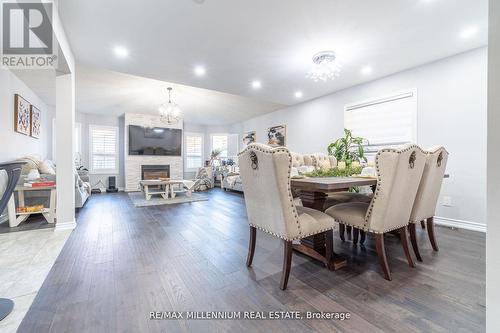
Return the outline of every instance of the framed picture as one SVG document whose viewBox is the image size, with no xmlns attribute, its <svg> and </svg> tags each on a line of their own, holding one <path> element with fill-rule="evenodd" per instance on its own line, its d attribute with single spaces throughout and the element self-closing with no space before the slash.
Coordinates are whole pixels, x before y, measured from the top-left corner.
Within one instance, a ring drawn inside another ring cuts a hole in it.
<svg viewBox="0 0 500 333">
<path fill-rule="evenodd" d="M 246 132 L 243 137 L 243 143 L 246 145 L 248 145 L 252 143 L 256 142 L 256 131 L 248 131 L 250 132 Z"/>
<path fill-rule="evenodd" d="M 286 146 L 286 125 L 277 125 L 279 126 L 275 126 L 268 128 L 268 145 L 275 146 Z"/>
<path fill-rule="evenodd" d="M 31 128 L 30 123 L 31 116 L 30 115 L 30 103 L 23 98 L 19 95 L 15 93 L 14 110 L 14 130 L 19 133 L 26 135 L 30 135 Z"/>
<path fill-rule="evenodd" d="M 30 108 L 31 118 L 31 130 L 30 135 L 35 138 L 39 138 L 40 137 L 41 127 L 41 111 L 37 108 L 31 104 Z"/>
</svg>

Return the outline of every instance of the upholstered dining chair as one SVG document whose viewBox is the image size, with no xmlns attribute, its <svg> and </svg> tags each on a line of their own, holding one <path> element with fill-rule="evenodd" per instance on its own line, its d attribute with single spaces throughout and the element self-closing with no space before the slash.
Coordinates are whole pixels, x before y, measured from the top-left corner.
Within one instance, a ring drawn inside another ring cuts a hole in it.
<svg viewBox="0 0 500 333">
<path fill-rule="evenodd" d="M 290 272 L 292 256 L 292 241 L 327 231 L 325 254 L 328 263 L 332 257 L 333 245 L 333 230 L 336 225 L 334 219 L 319 211 L 309 208 L 299 206 L 294 203 L 291 191 L 290 176 L 292 164 L 292 158 L 288 149 L 283 147 L 275 148 L 260 144 L 252 143 L 238 155 L 248 219 L 250 227 L 250 236 L 247 260 L 247 267 L 251 266 L 254 256 L 256 241 L 256 228 L 283 240 L 284 252 L 283 267 L 280 286 L 282 290 L 286 289 Z"/>
<path fill-rule="evenodd" d="M 345 203 L 336 205 L 326 210 L 325 213 L 331 216 L 338 222 L 366 232 L 371 232 L 375 234 L 375 241 L 376 249 L 384 275 L 387 280 L 392 280 L 387 260 L 384 244 L 384 234 L 393 231 L 399 231 L 401 241 L 406 258 L 410 267 L 415 266 L 409 251 L 408 245 L 407 226 L 424 167 L 426 158 L 425 154 L 417 145 L 406 145 L 399 148 L 391 149 L 382 149 L 377 154 L 375 160 L 377 175 L 377 186 L 373 198 L 369 204 L 360 202 Z"/>
<path fill-rule="evenodd" d="M 416 256 L 417 260 L 422 261 L 417 242 L 416 235 L 416 224 L 426 221 L 429 240 L 434 251 L 439 251 L 435 237 L 433 219 L 440 191 L 444 176 L 448 158 L 448 153 L 445 148 L 441 146 L 429 148 L 426 152 L 426 161 L 423 173 L 413 206 L 409 221 L 410 222 L 408 228 L 413 249 Z"/>
</svg>

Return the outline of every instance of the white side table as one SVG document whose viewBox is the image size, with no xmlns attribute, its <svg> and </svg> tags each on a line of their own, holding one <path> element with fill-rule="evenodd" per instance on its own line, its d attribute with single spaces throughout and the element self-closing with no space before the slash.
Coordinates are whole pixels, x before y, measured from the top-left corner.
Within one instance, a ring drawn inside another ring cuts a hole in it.
<svg viewBox="0 0 500 333">
<path fill-rule="evenodd" d="M 20 185 L 15 187 L 15 191 L 19 192 L 18 193 L 19 206 L 22 207 L 25 205 L 24 194 L 25 191 L 39 191 L 41 190 L 50 191 L 50 200 L 49 207 L 37 212 L 17 213 L 15 203 L 14 192 L 8 202 L 9 227 L 15 227 L 26 220 L 30 215 L 35 214 L 42 214 L 49 224 L 55 223 L 56 214 L 56 186 L 36 187 L 28 187 Z"/>
</svg>

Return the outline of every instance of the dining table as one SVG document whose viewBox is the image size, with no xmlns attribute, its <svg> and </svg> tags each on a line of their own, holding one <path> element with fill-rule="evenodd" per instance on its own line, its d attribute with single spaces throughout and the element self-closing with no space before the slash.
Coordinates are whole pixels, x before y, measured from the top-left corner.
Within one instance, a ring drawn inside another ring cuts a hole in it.
<svg viewBox="0 0 500 333">
<path fill-rule="evenodd" d="M 329 193 L 348 191 L 351 188 L 363 186 L 371 186 L 373 190 L 377 184 L 377 179 L 374 177 L 331 177 L 311 178 L 308 177 L 304 178 L 291 178 L 291 187 L 293 192 L 298 194 L 304 207 L 306 207 L 322 211 L 327 197 Z M 323 262 L 329 270 L 336 270 L 346 266 L 347 262 L 346 258 L 336 253 L 331 249 L 332 257 L 328 260 L 326 257 L 326 233 L 331 231 L 325 232 L 301 239 L 300 242 L 293 245 L 294 250 L 313 258 Z"/>
</svg>

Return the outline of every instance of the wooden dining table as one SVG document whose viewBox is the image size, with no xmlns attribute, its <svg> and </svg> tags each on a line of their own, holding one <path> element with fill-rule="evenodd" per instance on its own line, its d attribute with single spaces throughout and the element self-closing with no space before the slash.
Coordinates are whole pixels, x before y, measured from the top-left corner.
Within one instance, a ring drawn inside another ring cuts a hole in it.
<svg viewBox="0 0 500 333">
<path fill-rule="evenodd" d="M 369 186 L 375 187 L 377 183 L 377 178 L 359 177 L 326 177 L 324 178 L 311 178 L 291 179 L 291 185 L 292 191 L 298 193 L 304 206 L 322 211 L 327 197 L 329 193 L 347 191 L 350 187 Z M 293 244 L 294 250 L 309 256 L 323 262 L 329 270 L 336 270 L 345 266 L 347 262 L 346 258 L 336 253 L 331 249 L 333 255 L 329 261 L 325 256 L 326 248 L 326 232 L 303 238 L 299 244 Z"/>
</svg>

